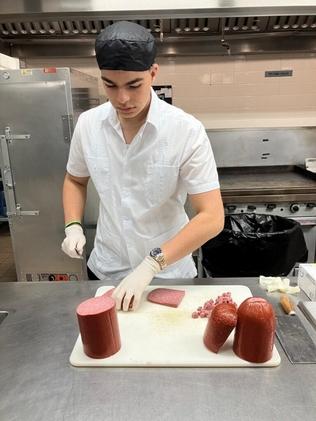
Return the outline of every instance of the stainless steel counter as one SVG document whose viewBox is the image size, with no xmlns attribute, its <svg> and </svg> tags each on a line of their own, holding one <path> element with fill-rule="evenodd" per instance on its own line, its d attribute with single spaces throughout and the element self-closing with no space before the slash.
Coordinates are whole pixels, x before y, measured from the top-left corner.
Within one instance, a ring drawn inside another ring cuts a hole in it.
<svg viewBox="0 0 316 421">
<path fill-rule="evenodd" d="M 83 300 L 94 295 L 96 290 L 104 283 L 91 281 L 78 283 L 1 283 L 0 288 L 0 310 L 7 310 L 9 314 L 0 326 L 0 421 L 100 421 L 111 420 L 122 421 L 205 420 L 280 421 L 315 420 L 316 408 L 316 364 L 291 365 L 277 342 L 277 346 L 282 359 L 281 366 L 274 368 L 75 368 L 70 365 L 69 357 L 78 334 L 75 307 Z M 171 284 L 205 283 L 228 284 L 243 284 L 250 287 L 254 295 L 265 296 L 265 292 L 258 286 L 258 280 L 249 278 L 239 279 L 228 279 L 172 280 Z M 269 294 L 270 301 L 277 303 L 278 293 Z"/>
</svg>

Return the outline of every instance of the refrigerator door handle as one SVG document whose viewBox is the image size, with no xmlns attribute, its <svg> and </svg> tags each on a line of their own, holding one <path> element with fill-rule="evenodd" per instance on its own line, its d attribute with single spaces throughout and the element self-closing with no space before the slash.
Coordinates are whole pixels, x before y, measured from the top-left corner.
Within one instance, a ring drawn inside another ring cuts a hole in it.
<svg viewBox="0 0 316 421">
<path fill-rule="evenodd" d="M 14 187 L 12 177 L 11 171 L 10 169 L 5 167 L 3 171 L 3 179 L 5 186 L 6 186 L 10 189 L 13 189 Z"/>
<path fill-rule="evenodd" d="M 29 140 L 31 136 L 29 134 L 17 135 L 12 135 L 11 132 L 10 127 L 5 127 L 5 135 L 0 135 L 0 149 L 1 153 L 0 156 L 2 161 L 1 165 L 3 168 L 3 177 L 5 189 L 5 193 L 8 209 L 7 213 L 8 217 L 13 216 L 35 216 L 39 215 L 39 210 L 29 211 L 23 211 L 20 204 L 16 203 L 15 191 L 14 188 L 15 184 L 13 180 L 12 176 L 8 146 L 8 142 L 10 143 L 14 140 Z"/>
</svg>

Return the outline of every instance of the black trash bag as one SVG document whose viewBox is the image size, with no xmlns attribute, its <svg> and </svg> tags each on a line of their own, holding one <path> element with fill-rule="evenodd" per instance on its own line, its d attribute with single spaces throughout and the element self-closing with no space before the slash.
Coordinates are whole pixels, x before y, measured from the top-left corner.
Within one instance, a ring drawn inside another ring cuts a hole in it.
<svg viewBox="0 0 316 421">
<path fill-rule="evenodd" d="M 308 253 L 303 233 L 300 224 L 293 220 L 278 216 L 250 213 L 226 215 L 224 229 L 219 235 L 205 243 L 202 247 L 203 256 L 202 263 L 206 270 L 214 277 L 236 277 L 265 275 L 270 276 L 286 276 L 297 262 L 306 262 Z"/>
</svg>

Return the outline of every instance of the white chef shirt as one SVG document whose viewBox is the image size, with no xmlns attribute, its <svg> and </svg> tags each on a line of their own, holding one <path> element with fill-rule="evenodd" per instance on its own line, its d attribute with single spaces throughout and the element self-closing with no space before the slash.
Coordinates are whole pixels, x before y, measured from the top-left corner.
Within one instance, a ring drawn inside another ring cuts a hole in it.
<svg viewBox="0 0 316 421">
<path fill-rule="evenodd" d="M 100 197 L 99 214 L 94 247 L 88 262 L 89 268 L 101 279 L 110 279 L 118 282 L 134 269 L 154 247 L 159 247 L 165 242 L 175 236 L 188 221 L 184 208 L 187 195 L 205 192 L 219 188 L 216 166 L 209 140 L 202 124 L 192 116 L 160 99 L 152 89 L 150 106 L 146 121 L 130 144 L 126 145 L 116 111 L 109 102 L 82 113 L 79 118 L 72 139 L 67 169 L 72 176 L 83 177 L 90 176 Z M 191 254 L 164 269 L 156 276 L 163 278 L 193 278 L 197 273 Z"/>
</svg>

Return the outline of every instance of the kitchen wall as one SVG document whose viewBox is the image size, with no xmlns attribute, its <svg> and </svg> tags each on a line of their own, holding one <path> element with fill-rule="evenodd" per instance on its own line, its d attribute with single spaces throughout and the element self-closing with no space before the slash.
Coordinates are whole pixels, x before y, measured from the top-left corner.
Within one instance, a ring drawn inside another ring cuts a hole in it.
<svg viewBox="0 0 316 421">
<path fill-rule="evenodd" d="M 160 65 L 160 72 L 155 82 L 157 84 L 171 84 L 173 88 L 173 103 L 187 111 L 194 114 L 200 114 L 213 113 L 211 115 L 253 113 L 268 113 L 272 112 L 297 113 L 316 116 L 316 53 L 307 53 L 305 54 L 287 54 L 240 56 L 206 57 L 158 57 L 157 61 Z M 68 58 L 30 58 L 25 61 L 27 67 L 58 66 L 56 67 L 70 66 L 94 76 L 98 77 L 99 73 L 94 58 Z M 293 77 L 265 77 L 265 70 L 293 70 Z M 102 85 L 100 80 L 100 96 L 105 99 Z"/>
</svg>

